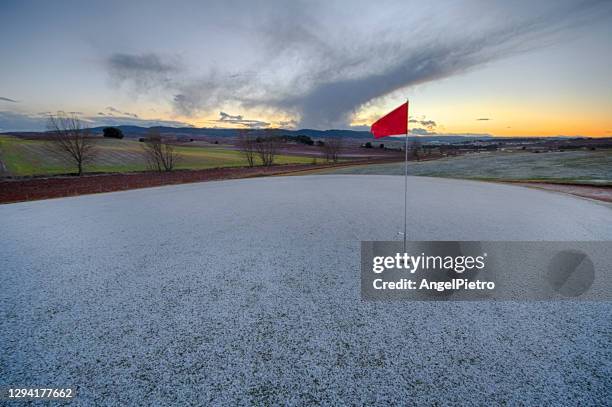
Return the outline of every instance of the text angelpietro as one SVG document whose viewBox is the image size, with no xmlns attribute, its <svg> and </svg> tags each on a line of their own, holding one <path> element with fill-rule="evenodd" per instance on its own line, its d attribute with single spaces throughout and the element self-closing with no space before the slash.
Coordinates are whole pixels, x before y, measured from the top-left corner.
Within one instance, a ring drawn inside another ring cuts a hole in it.
<svg viewBox="0 0 612 407">
<path fill-rule="evenodd" d="M 374 288 L 378 290 L 433 290 L 441 292 L 448 290 L 458 290 L 462 289 L 467 290 L 491 290 L 495 288 L 494 282 L 477 280 L 473 281 L 470 281 L 466 279 L 453 279 L 449 281 L 430 281 L 424 278 L 419 281 L 404 278 L 397 281 L 384 281 L 381 279 L 374 279 L 373 284 Z"/>
<path fill-rule="evenodd" d="M 419 270 L 442 270 L 453 271 L 461 275 L 464 271 L 481 270 L 485 268 L 486 253 L 480 256 L 429 256 L 424 253 L 413 255 L 398 253 L 394 256 L 378 256 L 373 258 L 372 270 L 374 274 L 379 274 L 389 269 L 395 269 L 404 270 L 412 274 Z M 434 281 L 424 278 L 417 280 L 403 278 L 396 281 L 385 281 L 381 278 L 373 279 L 373 287 L 377 290 L 433 290 L 437 291 L 454 290 L 491 290 L 495 289 L 495 283 L 490 281 L 471 280 L 464 278 L 456 278 L 445 281 Z"/>
</svg>

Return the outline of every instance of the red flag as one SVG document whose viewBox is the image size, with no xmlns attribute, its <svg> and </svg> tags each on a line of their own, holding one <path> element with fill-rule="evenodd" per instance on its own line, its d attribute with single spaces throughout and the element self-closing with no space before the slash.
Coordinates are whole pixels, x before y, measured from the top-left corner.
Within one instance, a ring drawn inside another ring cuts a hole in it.
<svg viewBox="0 0 612 407">
<path fill-rule="evenodd" d="M 376 139 L 393 135 L 406 135 L 408 131 L 408 102 L 406 102 L 371 125 L 371 131 Z"/>
</svg>

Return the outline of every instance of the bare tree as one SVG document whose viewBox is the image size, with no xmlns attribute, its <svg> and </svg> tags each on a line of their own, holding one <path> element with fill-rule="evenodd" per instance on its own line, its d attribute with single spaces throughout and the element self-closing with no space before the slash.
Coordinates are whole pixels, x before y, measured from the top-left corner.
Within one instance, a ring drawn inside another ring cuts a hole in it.
<svg viewBox="0 0 612 407">
<path fill-rule="evenodd" d="M 411 152 L 414 158 L 418 161 L 420 160 L 420 155 L 421 143 L 419 139 L 417 138 L 415 138 L 411 145 Z"/>
<path fill-rule="evenodd" d="M 145 138 L 143 146 L 143 152 L 149 169 L 160 172 L 165 171 L 172 171 L 175 167 L 179 158 L 174 146 L 160 136 L 159 132 L 155 130 L 150 130 L 147 138 Z"/>
<path fill-rule="evenodd" d="M 325 157 L 328 162 L 337 162 L 339 158 L 341 151 L 343 147 L 343 140 L 339 137 L 330 138 L 326 139 L 322 145 Z"/>
<path fill-rule="evenodd" d="M 66 164 L 76 166 L 79 177 L 83 174 L 83 167 L 93 161 L 98 152 L 95 147 L 96 139 L 90 136 L 89 129 L 83 127 L 79 118 L 74 114 L 68 114 L 61 112 L 56 115 L 51 115 L 48 120 L 49 140 L 48 146 L 51 151 L 63 160 Z"/>
<path fill-rule="evenodd" d="M 245 157 L 247 161 L 249 167 L 254 167 L 255 163 L 256 151 L 256 142 L 254 138 L 249 134 L 249 130 L 244 130 L 240 132 L 238 143 L 238 146 L 240 150 Z"/>
<path fill-rule="evenodd" d="M 450 156 L 455 155 L 455 153 L 451 146 L 447 144 L 441 144 L 439 147 L 439 152 L 441 156 Z"/>
<path fill-rule="evenodd" d="M 273 165 L 274 159 L 277 154 L 280 143 L 280 140 L 276 137 L 272 136 L 268 136 L 263 138 L 257 138 L 255 141 L 255 148 L 258 154 L 263 166 L 269 166 Z"/>
</svg>

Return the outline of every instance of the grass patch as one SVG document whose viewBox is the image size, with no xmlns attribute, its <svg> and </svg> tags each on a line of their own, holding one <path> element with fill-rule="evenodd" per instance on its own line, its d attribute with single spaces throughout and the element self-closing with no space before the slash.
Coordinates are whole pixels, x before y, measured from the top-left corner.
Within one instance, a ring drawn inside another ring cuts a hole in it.
<svg viewBox="0 0 612 407">
<path fill-rule="evenodd" d="M 49 175 L 70 173 L 75 172 L 75 168 L 68 166 L 46 148 L 46 141 L 38 140 L 27 140 L 11 136 L 1 135 L 0 140 L 0 157 L 9 175 L 16 176 Z M 86 172 L 124 172 L 143 171 L 147 169 L 142 152 L 142 143 L 133 140 L 99 139 L 97 146 L 99 153 L 94 162 L 84 168 Z M 247 165 L 246 161 L 239 151 L 216 146 L 207 147 L 197 146 L 177 146 L 176 150 L 180 157 L 177 169 L 202 169 L 226 167 L 238 167 Z M 281 164 L 310 163 L 313 158 L 304 156 L 278 155 L 274 163 Z"/>
<path fill-rule="evenodd" d="M 500 181 L 533 181 L 582 184 L 589 185 L 612 185 L 612 150 L 590 151 L 582 150 L 580 151 L 554 152 L 537 154 L 528 152 L 500 152 L 471 154 L 431 161 L 409 162 L 409 175 Z M 404 163 L 392 163 L 331 169 L 327 173 L 403 175 L 404 171 Z"/>
</svg>

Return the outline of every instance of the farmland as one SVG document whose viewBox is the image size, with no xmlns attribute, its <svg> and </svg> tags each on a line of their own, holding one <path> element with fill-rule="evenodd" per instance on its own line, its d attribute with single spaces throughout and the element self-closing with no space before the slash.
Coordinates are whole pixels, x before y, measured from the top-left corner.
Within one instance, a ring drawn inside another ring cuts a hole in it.
<svg viewBox="0 0 612 407">
<path fill-rule="evenodd" d="M 68 166 L 47 149 L 46 141 L 19 138 L 0 134 L 0 175 L 13 176 L 52 175 L 71 173 L 75 169 Z M 94 162 L 85 167 L 87 172 L 102 173 L 143 171 L 147 169 L 142 152 L 142 144 L 134 140 L 100 139 L 97 144 L 99 153 Z M 180 157 L 177 169 L 201 169 L 245 166 L 246 162 L 239 151 L 234 150 L 222 145 L 187 145 L 176 145 L 176 150 Z M 275 163 L 280 164 L 297 164 L 311 163 L 314 159 L 308 156 L 290 155 L 284 155 L 276 156 Z"/>
</svg>

